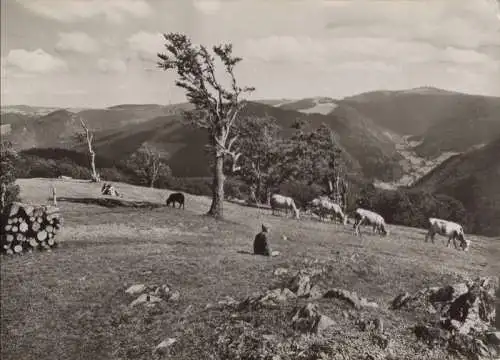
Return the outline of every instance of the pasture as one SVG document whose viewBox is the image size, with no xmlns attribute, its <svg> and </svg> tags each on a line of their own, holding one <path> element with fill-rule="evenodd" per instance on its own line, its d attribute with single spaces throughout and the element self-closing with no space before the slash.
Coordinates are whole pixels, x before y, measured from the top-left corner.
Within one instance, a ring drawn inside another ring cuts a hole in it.
<svg viewBox="0 0 500 360">
<path fill-rule="evenodd" d="M 436 236 L 436 244 L 424 243 L 426 230 L 389 225 L 390 235 L 386 237 L 372 236 L 370 228 L 363 228 L 364 239 L 352 236 L 352 226 L 273 216 L 270 211 L 225 202 L 225 221 L 217 221 L 202 215 L 209 209 L 210 199 L 186 194 L 185 210 L 162 207 L 155 208 L 107 207 L 75 201 L 82 198 L 100 197 L 100 185 L 74 180 L 18 179 L 23 202 L 48 203 L 50 184 L 56 184 L 64 227 L 58 237 L 62 244 L 56 250 L 2 258 L 1 275 L 1 359 L 56 359 L 153 359 L 152 350 L 166 338 L 177 338 L 168 358 L 188 359 L 221 358 L 212 335 L 221 327 L 238 327 L 228 309 L 207 306 L 229 296 L 239 301 L 258 291 L 264 291 L 281 280 L 272 273 L 276 268 L 300 269 L 305 260 L 318 260 L 329 269 L 320 280 L 323 288 L 340 287 L 379 303 L 380 309 L 370 310 L 384 319 L 388 331 L 395 336 L 394 350 L 399 358 L 446 358 L 445 354 L 417 342 L 408 327 L 420 315 L 388 311 L 388 304 L 399 292 L 412 292 L 427 286 L 438 286 L 478 276 L 498 275 L 500 271 L 500 243 L 498 239 L 468 236 L 472 242 L 470 252 L 466 253 L 444 246 L 447 239 Z M 342 305 L 325 299 L 316 300 L 324 313 L 337 321 L 328 341 L 346 344 L 353 355 L 361 348 L 371 349 L 376 347 L 343 314 Z M 166 284 L 180 292 L 180 300 L 144 309 L 128 308 L 130 300 L 124 292 L 130 285 L 141 284 Z M 264 332 L 284 336 L 290 329 L 284 329 L 287 307 L 280 309 L 246 314 L 245 321 Z M 170 191 L 144 188 L 115 183 L 124 200 L 164 204 Z M 280 251 L 282 256 L 271 258 L 250 255 L 253 239 L 263 221 L 269 224 L 272 249 Z"/>
</svg>

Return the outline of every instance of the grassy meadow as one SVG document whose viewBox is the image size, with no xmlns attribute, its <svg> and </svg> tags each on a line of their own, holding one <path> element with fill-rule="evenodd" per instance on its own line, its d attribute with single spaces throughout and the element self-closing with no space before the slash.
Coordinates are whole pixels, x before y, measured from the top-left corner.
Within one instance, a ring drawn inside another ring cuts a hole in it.
<svg viewBox="0 0 500 360">
<path fill-rule="evenodd" d="M 388 304 L 399 292 L 411 292 L 427 286 L 437 286 L 477 276 L 498 275 L 500 271 L 500 239 L 469 236 L 472 241 L 470 253 L 444 247 L 446 239 L 436 236 L 436 244 L 424 243 L 425 230 L 389 225 L 389 237 L 372 236 L 370 228 L 363 229 L 367 235 L 362 239 L 352 236 L 352 225 L 325 223 L 312 219 L 297 220 L 271 215 L 270 211 L 225 202 L 226 221 L 217 221 L 202 215 L 209 209 L 210 199 L 186 194 L 186 210 L 163 207 L 154 208 L 108 207 L 75 202 L 80 198 L 99 197 L 101 185 L 76 180 L 18 179 L 23 202 L 41 204 L 49 202 L 51 184 L 56 185 L 64 226 L 57 238 L 62 244 L 51 252 L 36 252 L 19 256 L 1 256 L 1 358 L 5 360 L 99 359 L 152 359 L 155 346 L 167 337 L 179 339 L 166 358 L 187 359 L 224 358 L 217 351 L 213 336 L 221 327 L 238 327 L 228 309 L 207 306 L 229 296 L 241 301 L 255 292 L 264 291 L 287 277 L 272 274 L 277 267 L 299 270 L 306 260 L 318 260 L 329 269 L 319 280 L 322 288 L 340 287 L 379 303 L 380 307 L 355 316 L 378 316 L 383 318 L 388 332 L 394 336 L 394 351 L 398 358 L 445 358 L 444 354 L 416 342 L 408 327 L 419 314 L 388 311 Z M 353 359 L 366 350 L 374 347 L 368 335 L 358 330 L 344 313 L 345 305 L 326 299 L 316 300 L 323 312 L 337 322 L 326 341 L 347 346 Z M 137 283 L 167 285 L 180 292 L 180 301 L 163 303 L 153 308 L 128 308 L 132 299 L 123 292 L 126 288 Z M 290 332 L 286 327 L 289 304 L 280 309 L 245 314 L 245 321 L 257 329 L 283 337 Z M 115 184 L 126 200 L 163 204 L 170 191 Z M 251 255 L 253 239 L 263 221 L 269 224 L 272 249 L 281 251 L 281 256 L 272 258 Z"/>
</svg>

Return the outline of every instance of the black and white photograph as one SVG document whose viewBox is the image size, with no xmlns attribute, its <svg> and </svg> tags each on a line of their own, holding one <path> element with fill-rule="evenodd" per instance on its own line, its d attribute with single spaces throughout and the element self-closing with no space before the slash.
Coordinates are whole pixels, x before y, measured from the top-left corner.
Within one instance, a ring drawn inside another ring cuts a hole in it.
<svg viewBox="0 0 500 360">
<path fill-rule="evenodd" d="M 7 360 L 500 360 L 500 0 L 0 0 L 1 69 L 0 120 L 0 359 Z"/>
</svg>

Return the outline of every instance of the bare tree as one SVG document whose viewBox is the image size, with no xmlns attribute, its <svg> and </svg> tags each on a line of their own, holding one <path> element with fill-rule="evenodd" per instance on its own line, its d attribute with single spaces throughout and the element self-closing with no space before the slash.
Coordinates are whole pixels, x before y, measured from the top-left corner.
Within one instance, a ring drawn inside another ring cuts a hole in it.
<svg viewBox="0 0 500 360">
<path fill-rule="evenodd" d="M 224 44 L 213 47 L 213 52 L 222 65 L 225 73 L 229 80 L 229 87 L 224 86 L 221 80 L 216 75 L 216 60 L 203 45 L 194 45 L 186 35 L 175 33 L 164 34 L 167 54 L 158 54 L 159 59 L 158 66 L 166 71 L 171 70 L 176 70 L 178 78 L 175 84 L 186 91 L 186 95 L 189 102 L 194 105 L 194 110 L 186 113 L 188 120 L 198 127 L 207 129 L 209 134 L 209 144 L 214 161 L 213 171 L 212 202 L 208 215 L 219 217 L 223 217 L 224 185 L 225 178 L 224 169 L 224 161 L 227 156 L 232 159 L 232 171 L 237 172 L 240 168 L 237 162 L 241 154 L 234 149 L 237 138 L 234 129 L 239 114 L 245 104 L 240 98 L 242 94 L 251 92 L 255 88 L 238 86 L 233 67 L 243 59 L 233 56 L 231 44 Z"/>
<path fill-rule="evenodd" d="M 82 117 L 78 117 L 80 122 L 84 133 L 78 133 L 77 135 L 79 139 L 86 141 L 88 149 L 90 159 L 91 177 L 92 182 L 100 182 L 100 175 L 96 172 L 95 159 L 96 154 L 93 148 L 94 133 L 89 130 L 88 127 Z"/>
</svg>

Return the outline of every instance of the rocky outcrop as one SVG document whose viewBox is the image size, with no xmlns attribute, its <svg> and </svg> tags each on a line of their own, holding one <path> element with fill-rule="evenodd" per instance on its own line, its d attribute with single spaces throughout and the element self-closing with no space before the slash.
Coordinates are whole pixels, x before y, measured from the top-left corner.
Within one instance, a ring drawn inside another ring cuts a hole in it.
<svg viewBox="0 0 500 360">
<path fill-rule="evenodd" d="M 494 342 L 494 337 L 489 329 L 494 327 L 496 319 L 496 294 L 499 288 L 498 278 L 490 277 L 483 277 L 464 283 L 423 289 L 412 295 L 406 293 L 398 295 L 391 304 L 392 309 L 420 310 L 437 315 L 438 320 L 415 326 L 414 331 L 417 337 L 430 345 L 438 345 L 445 346 L 468 357 L 477 359 L 490 358 L 497 355 L 500 349 Z"/>
</svg>

